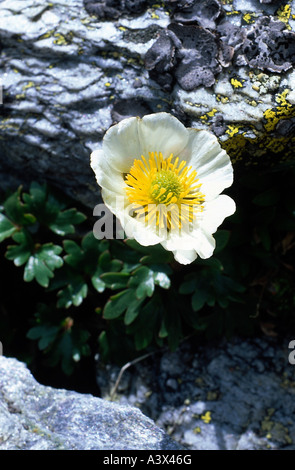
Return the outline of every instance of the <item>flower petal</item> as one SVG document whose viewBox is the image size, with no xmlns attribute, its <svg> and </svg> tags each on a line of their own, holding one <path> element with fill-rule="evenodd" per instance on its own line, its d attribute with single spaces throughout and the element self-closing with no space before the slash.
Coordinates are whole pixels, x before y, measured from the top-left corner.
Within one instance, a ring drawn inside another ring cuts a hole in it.
<svg viewBox="0 0 295 470">
<path fill-rule="evenodd" d="M 218 227 L 221 225 L 225 218 L 231 215 L 235 212 L 236 208 L 235 202 L 229 196 L 225 195 L 221 195 L 211 201 L 205 202 L 204 207 L 204 211 L 199 215 L 201 216 L 199 220 L 197 218 L 194 225 L 197 229 L 199 227 L 207 232 L 211 233 L 215 233 Z"/>
<path fill-rule="evenodd" d="M 185 127 L 178 119 L 171 115 L 163 112 L 144 116 L 139 122 L 138 130 L 141 149 L 141 154 L 148 157 L 148 152 L 162 152 L 164 158 L 168 158 L 172 152 L 174 156 L 179 155 L 183 149 L 187 146 L 189 138 L 188 130 Z"/>
<path fill-rule="evenodd" d="M 140 244 L 144 246 L 156 245 L 162 242 L 164 237 L 159 234 L 159 235 L 150 227 L 145 225 L 141 222 L 129 216 L 129 218 L 125 218 L 125 222 L 123 226 L 126 233 L 127 237 L 133 238 Z"/>
<path fill-rule="evenodd" d="M 102 191 L 102 197 L 106 206 L 119 220 L 128 238 L 133 238 L 139 243 L 144 246 L 156 245 L 163 242 L 168 234 L 163 230 L 158 233 L 156 233 L 153 225 L 149 226 L 138 220 L 130 215 L 130 208 L 133 208 L 126 197 L 115 195 L 113 191 L 103 188 Z"/>
<path fill-rule="evenodd" d="M 138 123 L 140 118 L 132 117 L 126 119 L 111 127 L 106 133 L 103 139 L 103 152 L 105 153 L 108 164 L 116 170 L 122 173 L 128 173 L 135 159 L 140 157 L 142 153 L 138 133 Z"/>
<path fill-rule="evenodd" d="M 175 259 L 178 263 L 186 265 L 192 263 L 197 257 L 198 256 L 195 250 L 177 250 L 173 252 Z"/>
<path fill-rule="evenodd" d="M 117 171 L 110 167 L 102 150 L 95 150 L 91 155 L 90 159 L 91 159 L 90 165 L 94 172 L 98 183 L 100 186 L 123 196 L 125 196 L 125 183 L 123 178 L 123 174 Z"/>
<path fill-rule="evenodd" d="M 183 256 L 182 252 L 189 251 L 195 251 L 196 254 L 194 259 L 197 257 L 197 253 L 201 258 L 208 258 L 212 255 L 215 248 L 215 240 L 209 232 L 202 228 L 198 227 L 189 232 L 187 229 L 182 228 L 179 233 L 175 232 L 173 235 L 171 232 L 169 239 L 162 243 L 163 247 L 168 250 L 174 253 L 179 252 L 179 256 Z M 192 253 L 191 255 L 186 255 L 192 257 Z"/>
<path fill-rule="evenodd" d="M 195 230 L 192 234 L 193 242 L 193 246 L 198 254 L 202 259 L 206 259 L 212 256 L 216 245 L 216 242 L 214 238 L 211 234 L 211 233 L 203 229 Z"/>
<path fill-rule="evenodd" d="M 189 129 L 189 142 L 183 154 L 186 155 L 188 165 L 192 165 L 193 169 L 197 171 L 198 178 L 202 184 L 201 191 L 204 194 L 207 201 L 213 199 L 217 196 L 226 188 L 232 185 L 233 181 L 233 170 L 230 158 L 225 151 L 221 147 L 216 137 L 212 134 L 205 130 Z"/>
<path fill-rule="evenodd" d="M 184 251 L 194 249 L 195 251 L 195 247 L 193 247 L 193 240 L 191 234 L 193 233 L 189 231 L 187 226 L 183 226 L 180 230 L 176 229 L 171 231 L 166 239 L 162 243 L 162 245 L 166 250 L 174 252 L 179 250 Z"/>
</svg>

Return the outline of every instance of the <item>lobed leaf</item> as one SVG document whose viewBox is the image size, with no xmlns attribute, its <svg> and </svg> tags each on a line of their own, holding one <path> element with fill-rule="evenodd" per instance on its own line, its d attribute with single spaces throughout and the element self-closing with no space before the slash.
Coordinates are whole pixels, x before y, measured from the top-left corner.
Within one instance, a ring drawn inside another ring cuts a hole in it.
<svg viewBox="0 0 295 470">
<path fill-rule="evenodd" d="M 1 242 L 5 239 L 10 237 L 11 236 L 16 232 L 17 228 L 6 216 L 0 213 L 0 242 Z"/>
</svg>

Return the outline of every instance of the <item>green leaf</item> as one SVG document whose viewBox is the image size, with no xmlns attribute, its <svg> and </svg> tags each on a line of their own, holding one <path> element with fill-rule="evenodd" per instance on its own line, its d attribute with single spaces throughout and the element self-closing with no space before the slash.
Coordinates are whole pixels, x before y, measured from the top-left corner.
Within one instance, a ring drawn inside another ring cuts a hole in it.
<svg viewBox="0 0 295 470">
<path fill-rule="evenodd" d="M 159 338 L 163 338 L 167 337 L 169 333 L 166 327 L 164 319 L 163 318 L 158 334 Z"/>
<path fill-rule="evenodd" d="M 0 242 L 1 242 L 5 239 L 13 235 L 17 229 L 17 228 L 7 217 L 2 214 L 0 214 Z"/>
<path fill-rule="evenodd" d="M 152 298 L 147 301 L 144 305 L 140 307 L 139 313 L 133 322 L 126 327 L 127 334 L 134 337 L 134 343 L 137 350 L 141 350 L 146 348 L 150 344 L 154 338 L 157 343 L 161 340 L 157 334 L 157 332 L 160 326 L 162 306 L 161 297 L 156 293 Z"/>
<path fill-rule="evenodd" d="M 81 244 L 82 247 L 85 252 L 98 253 L 96 252 L 101 253 L 107 251 L 109 248 L 109 241 L 107 240 L 99 240 L 95 238 L 93 233 L 94 232 L 90 231 L 83 238 Z"/>
<path fill-rule="evenodd" d="M 57 335 L 60 329 L 58 326 L 53 326 L 49 325 L 45 324 L 47 325 L 38 326 L 34 327 L 29 330 L 27 334 L 27 338 L 34 340 L 39 339 L 38 346 L 40 350 L 44 350 L 45 349 L 51 344 L 55 341 Z"/>
<path fill-rule="evenodd" d="M 126 311 L 125 318 L 124 316 L 124 321 L 125 325 L 129 325 L 136 319 L 140 312 L 140 307 L 144 299 L 141 299 L 139 300 L 135 298 L 131 302 Z"/>
<path fill-rule="evenodd" d="M 165 309 L 163 313 L 163 320 L 165 327 L 165 329 L 168 333 L 167 338 L 170 349 L 173 351 L 177 348 L 180 339 L 182 335 L 182 329 L 181 318 L 178 307 L 176 298 L 172 298 Z M 162 328 L 163 330 L 163 325 Z"/>
<path fill-rule="evenodd" d="M 17 225 L 21 227 L 22 226 L 31 225 L 36 222 L 36 217 L 32 214 L 30 212 L 26 206 L 25 206 L 21 200 L 21 186 L 17 192 L 13 193 L 4 203 L 4 207 L 7 217 L 13 222 Z"/>
<path fill-rule="evenodd" d="M 192 307 L 195 312 L 201 310 L 208 301 L 210 302 L 210 293 L 209 289 L 199 289 L 193 294 L 192 299 Z"/>
<path fill-rule="evenodd" d="M 55 233 L 61 236 L 68 234 L 75 233 L 75 229 L 74 225 L 79 224 L 86 220 L 86 216 L 80 212 L 78 212 L 75 208 L 71 208 L 62 212 L 59 212 L 56 217 L 54 222 L 48 224 L 48 227 Z"/>
<path fill-rule="evenodd" d="M 170 279 L 166 273 L 162 272 L 157 272 L 155 273 L 154 274 L 154 280 L 155 284 L 165 289 L 169 289 L 171 285 L 171 283 Z"/>
<path fill-rule="evenodd" d="M 139 244 L 136 240 L 132 239 L 127 239 L 125 242 L 127 246 L 131 247 L 134 250 L 145 255 L 140 260 L 142 264 L 165 263 L 170 262 L 173 258 L 173 254 L 163 248 L 161 244 L 149 246 L 146 247 Z"/>
<path fill-rule="evenodd" d="M 63 260 L 59 255 L 63 249 L 59 246 L 50 243 L 39 246 L 34 246 L 31 236 L 25 231 L 21 231 L 14 234 L 12 238 L 19 244 L 17 245 L 8 246 L 6 254 L 7 259 L 12 260 L 16 266 L 20 266 L 26 263 L 24 271 L 24 281 L 29 282 L 35 279 L 38 283 L 44 287 L 48 287 L 49 283 L 49 279 L 53 277 L 53 272 L 56 268 L 60 268 L 63 264 Z"/>
<path fill-rule="evenodd" d="M 215 254 L 220 252 L 224 249 L 228 242 L 230 236 L 230 232 L 227 230 L 218 230 L 214 235 L 214 237 L 216 241 L 216 247 L 214 252 Z"/>
<path fill-rule="evenodd" d="M 73 208 L 65 210 L 65 203 L 57 199 L 48 189 L 46 184 L 42 185 L 36 182 L 33 182 L 30 187 L 29 193 L 24 193 L 23 198 L 25 202 L 25 208 L 34 214 L 38 221 L 38 222 L 47 226 L 55 233 L 62 236 L 76 232 L 75 231 L 74 225 L 79 224 L 86 219 L 85 215 L 77 211 L 77 209 Z"/>
<path fill-rule="evenodd" d="M 27 283 L 35 279 L 42 287 L 48 287 L 49 281 L 53 276 L 53 272 L 56 268 L 60 268 L 63 264 L 63 260 L 59 255 L 63 249 L 59 246 L 51 244 L 53 243 L 50 243 L 40 246 L 29 258 L 25 267 L 24 274 L 24 279 Z"/>
<path fill-rule="evenodd" d="M 106 304 L 103 313 L 103 317 L 106 319 L 111 319 L 118 318 L 128 307 L 130 303 L 134 298 L 134 289 L 126 289 L 110 297 L 109 301 Z"/>
<path fill-rule="evenodd" d="M 122 267 L 123 263 L 118 260 L 114 260 L 108 250 L 101 252 L 106 246 L 105 244 L 95 239 L 91 231 L 83 238 L 80 246 L 72 240 L 63 240 L 64 248 L 67 254 L 64 258 L 66 263 L 80 272 L 84 272 L 91 276 L 96 276 L 98 266 L 100 269 L 100 275 L 104 272 L 114 272 L 119 271 Z"/>
<path fill-rule="evenodd" d="M 72 336 L 70 331 L 66 331 L 61 338 L 58 344 L 56 349 L 57 353 L 60 357 L 61 361 L 61 367 L 63 371 L 66 375 L 71 375 L 73 371 L 74 367 L 73 356 L 73 348 L 74 350 Z"/>
<path fill-rule="evenodd" d="M 279 190 L 273 188 L 265 191 L 259 194 L 252 199 L 252 201 L 255 205 L 264 206 L 272 206 L 278 202 L 280 195 Z"/>
<path fill-rule="evenodd" d="M 154 278 L 153 271 L 145 266 L 141 266 L 133 271 L 129 282 L 127 286 L 136 288 L 136 296 L 139 300 L 147 296 L 151 297 L 154 291 Z"/>
<path fill-rule="evenodd" d="M 113 259 L 109 251 L 106 250 L 100 255 L 99 260 L 99 265 L 101 268 L 103 272 L 117 272 L 121 270 L 123 265 L 123 262 L 119 260 L 115 259 Z"/>
<path fill-rule="evenodd" d="M 58 308 L 68 308 L 73 305 L 73 306 L 77 307 L 82 304 L 83 300 L 87 297 L 88 289 L 87 285 L 81 276 L 72 277 L 68 285 L 57 293 L 58 300 L 57 305 Z"/>
<path fill-rule="evenodd" d="M 16 266 L 20 266 L 27 262 L 30 256 L 34 249 L 33 242 L 30 235 L 26 231 L 22 230 L 23 231 L 16 232 L 11 238 L 19 244 L 17 245 L 9 245 L 5 254 L 6 258 L 13 261 Z"/>
<path fill-rule="evenodd" d="M 194 292 L 196 288 L 197 278 L 197 274 L 195 273 L 191 273 L 184 277 L 184 282 L 182 282 L 179 288 L 179 293 L 182 294 L 190 294 Z"/>
<path fill-rule="evenodd" d="M 262 244 L 265 249 L 265 250 L 269 251 L 271 247 L 271 238 L 269 230 L 267 226 L 263 225 L 261 226 L 256 227 L 256 230 L 257 234 L 260 239 Z"/>
<path fill-rule="evenodd" d="M 98 266 L 95 271 L 93 275 L 91 277 L 91 281 L 94 288 L 100 293 L 101 293 L 105 290 L 106 286 L 104 282 L 100 277 L 102 273 L 100 266 Z"/>
<path fill-rule="evenodd" d="M 122 272 L 119 273 L 113 272 L 109 273 L 105 273 L 100 276 L 101 279 L 107 287 L 114 290 L 119 289 L 126 288 L 128 284 L 128 282 L 130 278 L 130 273 Z"/>
</svg>

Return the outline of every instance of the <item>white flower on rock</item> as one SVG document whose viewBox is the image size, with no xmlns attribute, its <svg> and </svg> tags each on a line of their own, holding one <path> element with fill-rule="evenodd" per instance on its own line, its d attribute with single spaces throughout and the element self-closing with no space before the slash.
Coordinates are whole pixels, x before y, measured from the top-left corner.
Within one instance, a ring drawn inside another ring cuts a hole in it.
<svg viewBox="0 0 295 470">
<path fill-rule="evenodd" d="M 220 146 L 215 136 L 208 131 L 187 128 L 169 113 L 156 113 L 139 118 L 135 117 L 128 118 L 113 126 L 106 132 L 101 150 L 94 151 L 91 155 L 91 166 L 96 176 L 105 205 L 117 216 L 128 237 L 133 238 L 139 243 L 146 246 L 160 243 L 165 249 L 173 252 L 175 258 L 179 263 L 188 264 L 194 261 L 198 255 L 202 258 L 209 258 L 213 253 L 216 244 L 213 234 L 226 217 L 235 213 L 235 203 L 229 196 L 219 194 L 233 183 L 233 170 L 229 156 Z"/>
</svg>

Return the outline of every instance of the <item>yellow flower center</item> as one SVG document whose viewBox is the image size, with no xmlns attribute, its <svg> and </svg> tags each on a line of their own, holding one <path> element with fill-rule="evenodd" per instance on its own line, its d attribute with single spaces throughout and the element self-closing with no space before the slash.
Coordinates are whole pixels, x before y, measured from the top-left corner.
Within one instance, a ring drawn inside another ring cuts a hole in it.
<svg viewBox="0 0 295 470">
<path fill-rule="evenodd" d="M 162 153 L 150 152 L 148 161 L 142 154 L 141 159 L 136 159 L 125 179 L 126 185 L 126 193 L 130 203 L 134 205 L 135 215 L 142 219 L 147 223 L 154 223 L 161 228 L 173 229 L 178 227 L 179 229 L 185 224 L 193 221 L 195 214 L 203 210 L 204 195 L 200 191 L 201 183 L 198 183 L 197 172 L 190 167 L 186 166 L 185 160 L 180 162 L 178 157 L 174 159 L 172 154 L 166 159 L 164 159 Z"/>
</svg>

